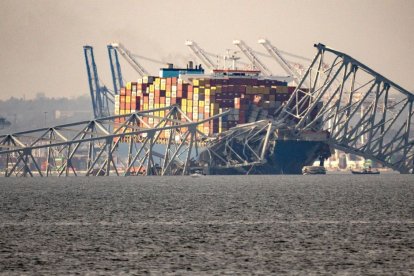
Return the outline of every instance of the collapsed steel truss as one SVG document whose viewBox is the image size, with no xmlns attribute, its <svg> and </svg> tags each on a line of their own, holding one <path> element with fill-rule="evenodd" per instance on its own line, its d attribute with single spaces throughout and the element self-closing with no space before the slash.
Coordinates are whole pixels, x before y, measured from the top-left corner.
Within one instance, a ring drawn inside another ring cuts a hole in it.
<svg viewBox="0 0 414 276">
<path fill-rule="evenodd" d="M 254 166 L 264 164 L 266 161 L 266 154 L 269 148 L 269 144 L 272 142 L 275 129 L 275 125 L 270 121 L 264 120 L 237 126 L 224 133 L 207 145 L 206 149 L 200 156 L 200 163 L 208 165 L 210 170 L 232 168 L 237 170 L 244 174 L 248 173 Z"/>
<path fill-rule="evenodd" d="M 284 107 L 282 107 L 277 119 L 289 123 L 296 130 L 317 129 L 324 129 L 330 132 L 329 144 L 334 148 L 375 160 L 402 173 L 412 172 L 414 165 L 413 117 L 414 113 L 413 108 L 414 95 L 355 59 L 345 54 L 329 48 L 321 44 L 315 45 L 318 51 L 309 68 L 291 97 Z M 327 69 L 323 64 L 331 64 Z"/>
<path fill-rule="evenodd" d="M 133 174 L 160 175 L 188 174 L 194 155 L 198 155 L 199 145 L 206 137 L 203 133 L 198 130 L 197 126 L 226 114 L 226 112 L 198 122 L 192 122 L 178 106 L 173 106 L 124 115 L 114 116 L 94 120 L 62 125 L 54 127 L 21 132 L 9 135 L 0 136 L 0 157 L 5 157 L 4 175 L 8 177 L 13 175 L 20 176 L 39 176 L 100 175 L 129 175 Z M 117 155 L 117 150 L 121 142 L 128 145 L 128 158 L 123 162 Z M 74 165 L 74 159 L 78 156 L 86 157 L 84 168 L 80 168 Z M 153 114 L 165 112 L 165 116 L 157 116 Z M 46 157 L 41 164 L 41 155 Z M 121 123 L 113 123 L 118 121 L 125 121 Z"/>
</svg>

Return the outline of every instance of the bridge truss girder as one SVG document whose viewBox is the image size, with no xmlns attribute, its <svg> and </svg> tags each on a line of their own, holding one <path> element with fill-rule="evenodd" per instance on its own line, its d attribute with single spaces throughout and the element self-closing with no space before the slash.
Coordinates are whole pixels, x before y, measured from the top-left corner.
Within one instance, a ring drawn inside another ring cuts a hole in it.
<svg viewBox="0 0 414 276">
<path fill-rule="evenodd" d="M 216 139 L 211 141 L 207 146 L 205 151 L 201 155 L 199 159 L 201 164 L 208 164 L 208 166 L 211 170 L 220 169 L 227 169 L 231 168 L 237 170 L 243 174 L 247 174 L 256 166 L 266 163 L 266 159 L 270 144 L 272 143 L 275 129 L 275 122 L 264 120 L 252 123 L 244 124 L 233 128 L 223 133 Z"/>
<path fill-rule="evenodd" d="M 92 175 L 131 175 L 135 174 L 154 175 L 167 175 L 188 174 L 190 165 L 193 161 L 193 150 L 198 154 L 200 143 L 207 137 L 197 129 L 198 125 L 225 115 L 224 113 L 193 123 L 177 105 L 168 107 L 115 116 L 39 129 L 0 136 L 0 157 L 5 158 L 4 176 L 66 176 L 83 174 L 87 176 Z M 128 144 L 128 155 L 124 164 L 120 164 L 117 151 L 121 142 Z M 86 167 L 81 171 L 72 164 L 76 156 L 85 156 Z M 165 112 L 165 116 L 159 116 L 159 112 Z M 163 143 L 163 147 L 156 146 Z"/>
<path fill-rule="evenodd" d="M 350 56 L 327 47 L 321 44 L 315 45 L 318 52 L 288 102 L 281 110 L 277 119 L 289 123 L 295 129 L 299 130 L 318 129 L 322 128 L 330 132 L 329 144 L 334 148 L 375 160 L 386 166 L 403 173 L 412 172 L 414 167 L 414 154 L 413 121 L 414 112 L 413 107 L 414 95 Z M 329 63 L 330 67 L 322 66 Z"/>
</svg>

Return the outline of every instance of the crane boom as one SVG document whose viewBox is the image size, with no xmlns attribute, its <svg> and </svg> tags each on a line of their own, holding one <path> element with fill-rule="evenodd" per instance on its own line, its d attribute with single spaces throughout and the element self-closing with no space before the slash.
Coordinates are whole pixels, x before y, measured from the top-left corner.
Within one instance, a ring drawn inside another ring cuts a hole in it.
<svg viewBox="0 0 414 276">
<path fill-rule="evenodd" d="M 110 66 L 115 94 L 119 94 L 120 93 L 120 89 L 123 85 L 123 80 L 117 52 L 115 48 L 111 45 L 107 45 L 108 53 L 110 62 Z"/>
<path fill-rule="evenodd" d="M 252 49 L 249 47 L 247 45 L 244 41 L 240 40 L 233 40 L 233 44 L 237 46 L 244 54 L 249 60 L 252 64 L 255 67 L 261 71 L 263 75 L 269 76 L 273 74 L 272 73 L 257 57 L 254 53 Z"/>
<path fill-rule="evenodd" d="M 110 115 L 108 100 L 109 102 L 108 96 L 109 92 L 105 86 L 101 87 L 99 81 L 99 79 L 93 51 L 93 47 L 87 45 L 83 47 L 84 49 L 84 55 L 85 59 L 88 78 L 89 85 L 93 111 L 95 118 L 105 117 Z"/>
<path fill-rule="evenodd" d="M 208 69 L 211 70 L 215 69 L 216 66 L 215 65 L 211 60 L 206 53 L 197 43 L 193 41 L 187 40 L 185 43 L 185 45 L 189 47 L 193 52 Z"/>
<path fill-rule="evenodd" d="M 261 39 L 257 42 L 262 45 L 268 52 L 279 64 L 285 71 L 293 77 L 295 83 L 298 84 L 301 77 L 299 73 L 290 65 L 290 63 L 285 60 L 278 49 L 269 42 L 269 41 L 265 39 Z"/>
<path fill-rule="evenodd" d="M 129 50 L 124 47 L 121 43 L 112 43 L 111 46 L 117 50 L 121 55 L 134 69 L 141 77 L 149 75 L 145 68 L 140 65 L 129 51 Z"/>
</svg>

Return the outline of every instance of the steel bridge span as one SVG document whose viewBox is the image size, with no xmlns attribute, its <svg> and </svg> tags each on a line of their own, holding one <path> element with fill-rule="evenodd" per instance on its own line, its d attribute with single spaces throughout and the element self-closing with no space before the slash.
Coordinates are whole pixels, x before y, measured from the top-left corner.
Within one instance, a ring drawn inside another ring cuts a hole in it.
<svg viewBox="0 0 414 276">
<path fill-rule="evenodd" d="M 197 166 L 194 157 L 200 155 L 200 144 L 205 150 L 203 154 L 207 163 L 218 168 L 240 168 L 240 173 L 248 173 L 246 167 L 264 164 L 266 155 L 275 141 L 281 139 L 281 133 L 289 133 L 289 139 L 303 140 L 303 132 L 313 131 L 330 133 L 323 142 L 333 148 L 374 160 L 401 173 L 413 173 L 414 167 L 413 103 L 414 95 L 350 56 L 320 44 L 316 45 L 317 53 L 288 102 L 283 106 L 267 121 L 261 121 L 239 126 L 214 138 L 206 136 L 197 130 L 197 126 L 207 121 L 216 119 L 227 114 L 220 114 L 202 121 L 193 122 L 176 106 L 138 112 L 131 114 L 114 116 L 0 136 L 0 156 L 6 165 L 1 169 L 4 176 L 59 176 L 82 175 L 184 175 L 190 173 L 190 167 Z M 127 158 L 123 162 L 117 155 L 121 143 L 127 146 Z M 85 156 L 85 162 L 82 171 L 72 164 L 78 156 Z M 163 110 L 166 115 L 162 117 L 154 116 L 154 112 Z M 151 118 L 158 123 L 150 124 L 143 118 Z M 113 123 L 123 117 L 125 122 Z M 41 165 L 40 155 L 46 156 Z"/>
<path fill-rule="evenodd" d="M 334 148 L 375 160 L 386 166 L 403 173 L 413 172 L 414 164 L 414 142 L 413 107 L 414 95 L 400 86 L 348 55 L 332 49 L 322 44 L 315 45 L 317 53 L 293 94 L 285 106 L 281 108 L 277 120 L 284 122 L 297 131 L 321 129 L 329 131 L 330 136 L 327 142 Z"/>
<path fill-rule="evenodd" d="M 4 176 L 34 176 L 105 175 L 131 175 L 135 174 L 148 175 L 167 175 L 188 174 L 193 157 L 198 154 L 200 143 L 209 138 L 198 130 L 196 126 L 227 114 L 223 113 L 198 122 L 192 122 L 178 106 L 173 106 L 123 115 L 113 116 L 92 120 L 21 132 L 0 137 L 0 156 L 5 158 Z M 123 163 L 117 158 L 117 150 L 121 142 L 128 145 L 127 161 Z M 77 155 L 86 156 L 84 170 L 77 169 L 73 164 Z M 153 115 L 158 111 L 164 111 L 166 115 L 162 117 Z M 152 118 L 155 123 L 150 125 L 144 118 Z M 125 122 L 117 124 L 113 120 L 124 118 Z M 39 155 L 46 156 L 41 165 Z M 157 145 L 165 145 L 158 148 Z"/>
</svg>

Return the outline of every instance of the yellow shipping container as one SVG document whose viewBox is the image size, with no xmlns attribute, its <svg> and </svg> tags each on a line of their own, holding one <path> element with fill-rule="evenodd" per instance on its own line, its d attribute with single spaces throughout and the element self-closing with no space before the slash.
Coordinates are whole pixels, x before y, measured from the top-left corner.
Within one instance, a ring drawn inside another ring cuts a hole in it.
<svg viewBox="0 0 414 276">
<path fill-rule="evenodd" d="M 160 104 L 156 104 L 158 103 L 154 104 L 154 108 L 156 109 L 160 107 Z"/>
<path fill-rule="evenodd" d="M 194 93 L 194 95 L 199 93 L 199 88 L 197 87 L 195 87 L 193 91 Z"/>
<path fill-rule="evenodd" d="M 165 83 L 161 83 L 160 88 L 162 89 L 160 90 L 165 90 L 166 88 L 166 84 Z"/>
<path fill-rule="evenodd" d="M 163 110 L 158 113 L 160 113 L 160 117 L 164 117 L 165 115 L 165 111 Z"/>
<path fill-rule="evenodd" d="M 187 104 L 187 99 L 182 99 L 181 102 L 181 106 L 186 106 Z"/>
<path fill-rule="evenodd" d="M 127 82 L 126 85 L 126 89 L 131 90 L 132 85 L 131 82 Z"/>
<path fill-rule="evenodd" d="M 182 105 L 181 107 L 182 111 L 186 113 L 187 111 L 187 106 L 186 105 Z"/>
<path fill-rule="evenodd" d="M 156 79 L 155 77 L 154 84 L 158 84 L 159 86 L 160 82 L 160 78 L 157 77 Z"/>
<path fill-rule="evenodd" d="M 193 101 L 189 101 L 191 100 L 187 101 L 187 106 L 192 107 L 193 105 Z"/>
<path fill-rule="evenodd" d="M 120 115 L 124 115 L 125 114 L 125 110 L 123 109 L 120 110 Z"/>
<path fill-rule="evenodd" d="M 119 109 L 115 109 L 114 113 L 115 115 L 119 115 L 120 111 L 119 113 Z"/>
<path fill-rule="evenodd" d="M 193 84 L 194 86 L 198 86 L 199 84 L 199 79 L 193 79 Z"/>
<path fill-rule="evenodd" d="M 203 101 L 199 101 L 199 105 L 197 106 L 201 107 L 204 107 L 205 102 Z"/>
<path fill-rule="evenodd" d="M 149 87 L 149 91 L 152 92 L 154 92 L 154 86 L 152 83 Z"/>
<path fill-rule="evenodd" d="M 208 96 L 210 95 L 210 89 L 206 88 L 205 91 L 205 95 Z"/>
<path fill-rule="evenodd" d="M 148 104 L 146 103 L 144 103 L 143 106 L 144 109 L 142 110 L 148 110 Z"/>
<path fill-rule="evenodd" d="M 171 97 L 171 92 L 170 91 L 166 91 L 166 97 Z"/>
<path fill-rule="evenodd" d="M 131 101 L 131 96 L 126 96 L 126 103 L 130 103 Z"/>
<path fill-rule="evenodd" d="M 276 93 L 284 93 L 282 94 L 288 93 L 288 87 L 286 86 L 278 86 L 276 90 Z"/>
</svg>

